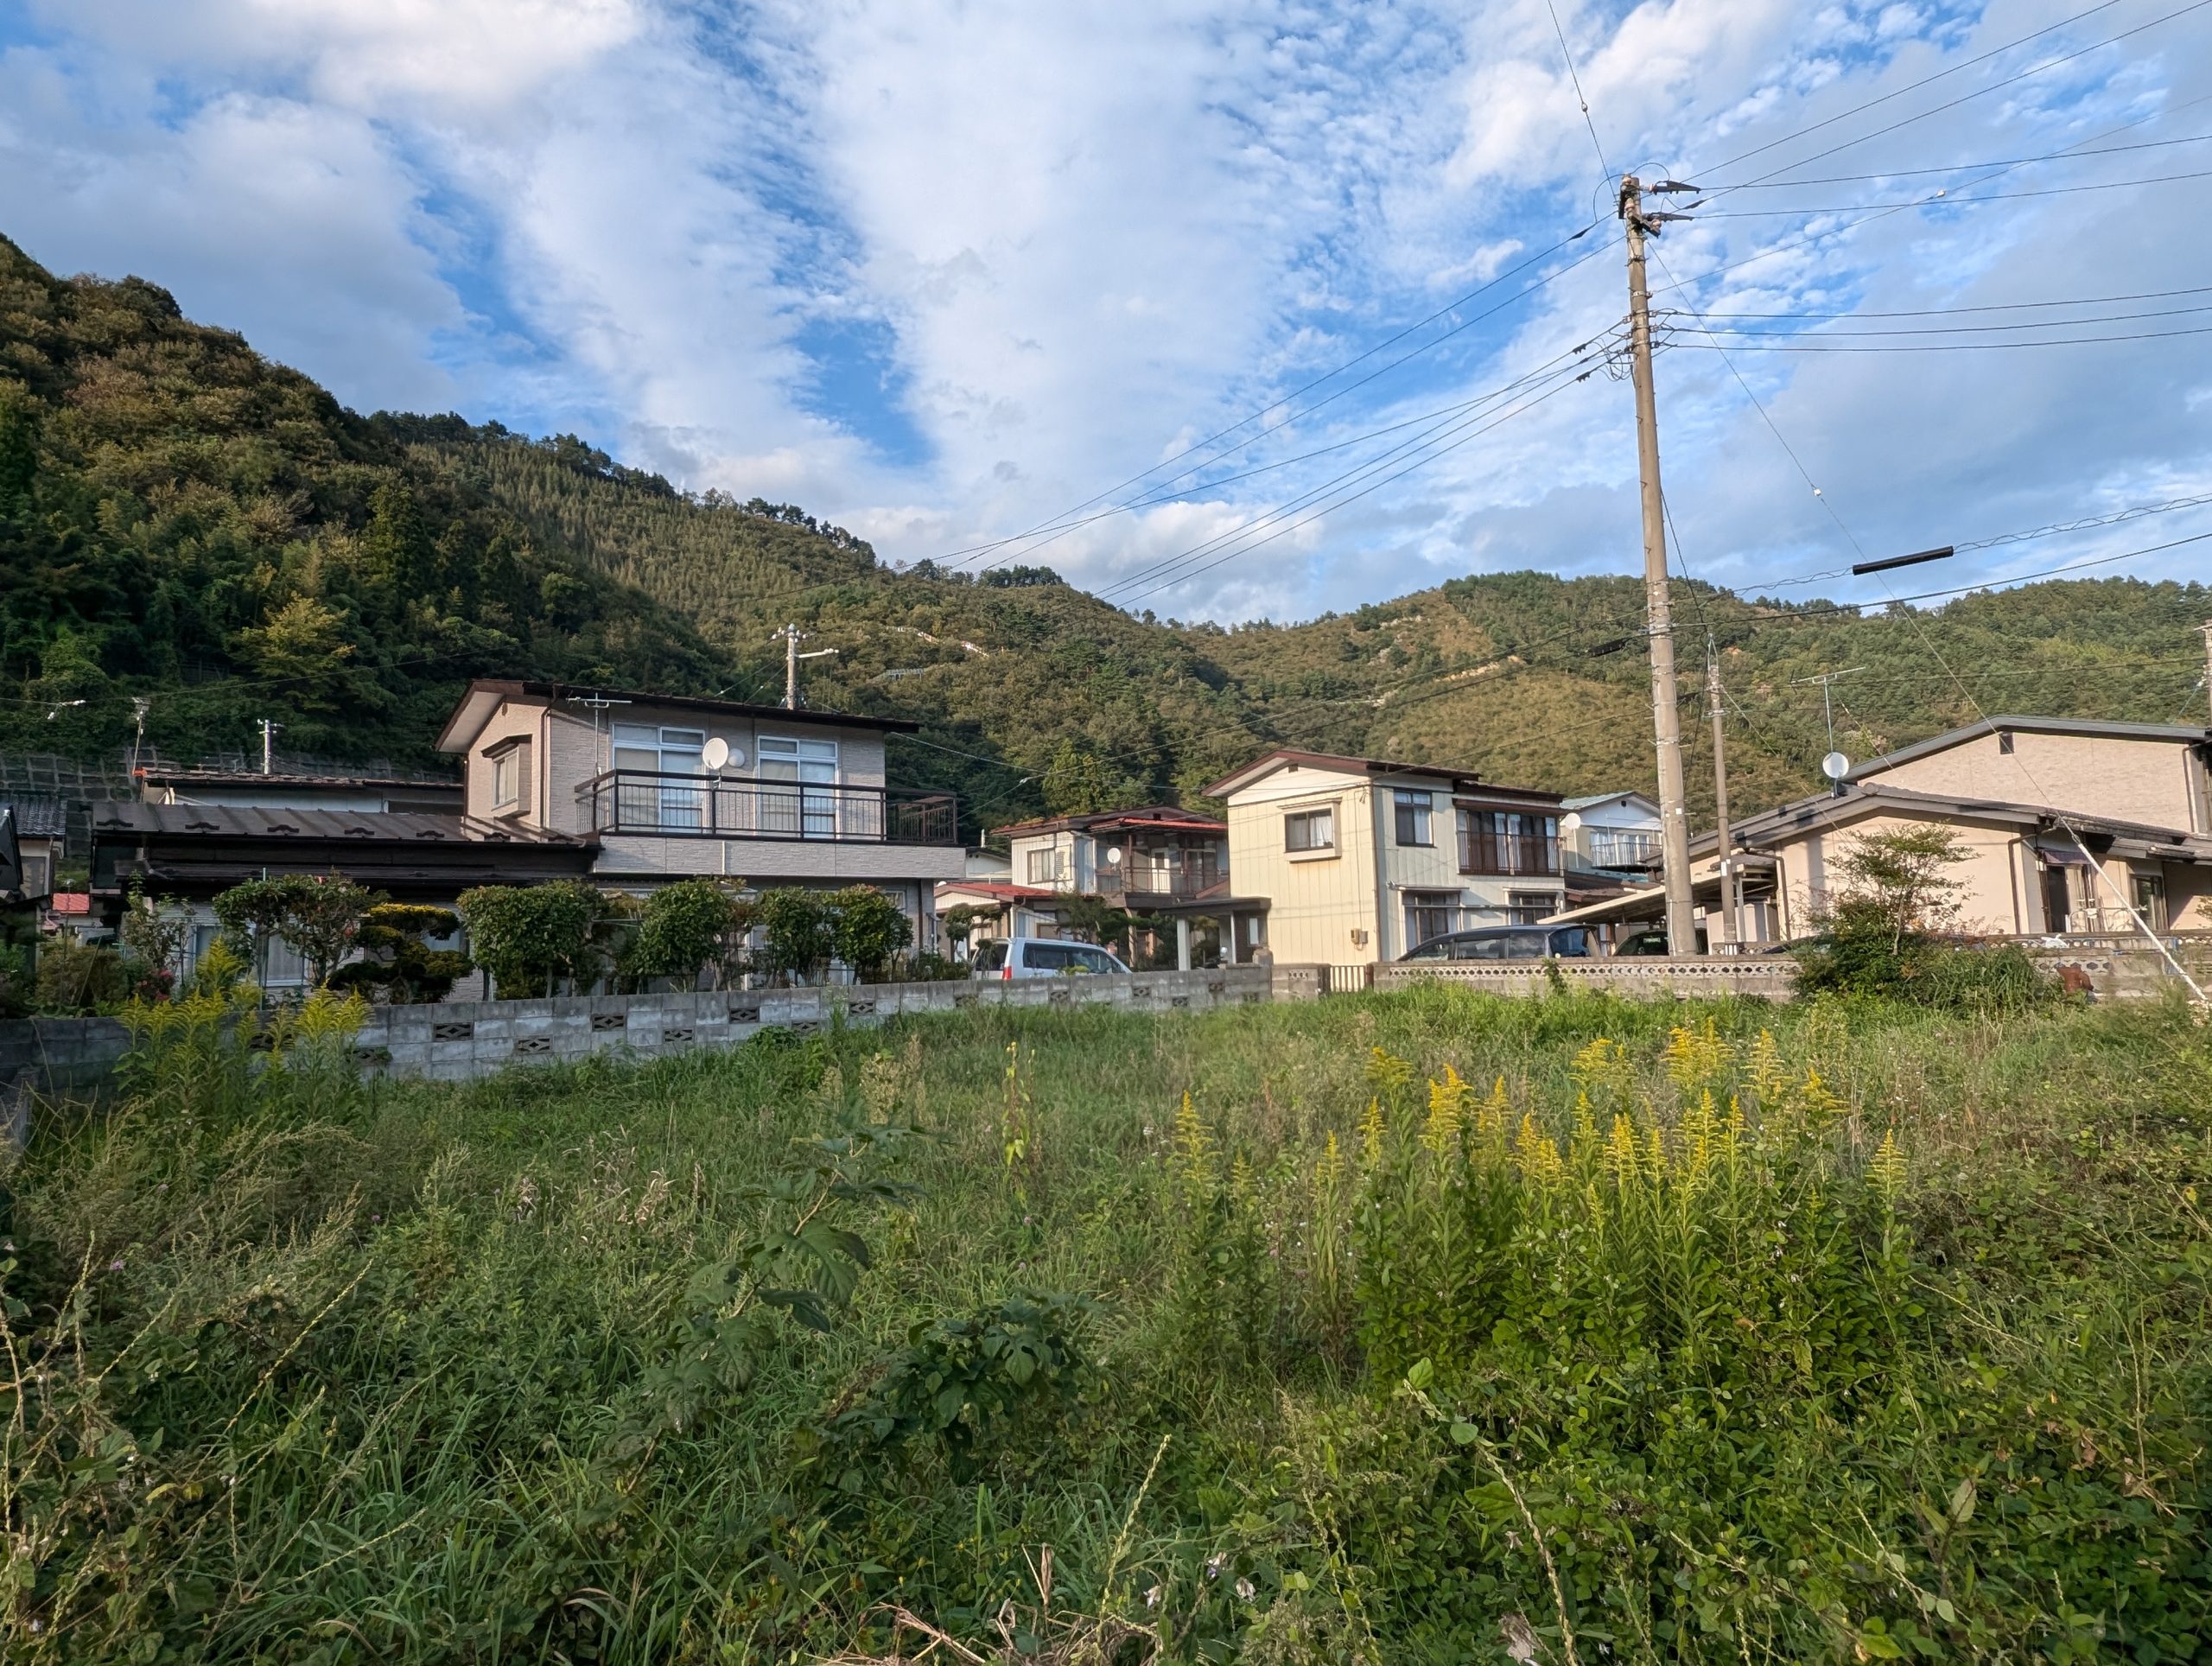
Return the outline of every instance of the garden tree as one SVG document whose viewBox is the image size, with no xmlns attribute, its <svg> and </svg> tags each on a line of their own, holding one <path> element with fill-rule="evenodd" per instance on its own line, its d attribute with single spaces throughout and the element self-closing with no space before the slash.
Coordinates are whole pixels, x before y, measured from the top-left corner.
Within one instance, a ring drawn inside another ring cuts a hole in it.
<svg viewBox="0 0 2212 1666">
<path fill-rule="evenodd" d="M 1081 893 L 1066 896 L 1058 904 L 1061 924 L 1077 938 L 1102 946 L 1127 942 L 1133 932 L 1161 930 L 1164 922 L 1153 917 L 1132 913 L 1095 894 Z"/>
<path fill-rule="evenodd" d="M 1848 843 L 1835 862 L 1843 888 L 1828 902 L 1824 928 L 1835 936 L 1866 936 L 1886 940 L 1892 954 L 1901 949 L 1909 935 L 1936 933 L 1956 923 L 1962 883 L 1949 871 L 1966 860 L 1969 852 L 1948 827 L 1925 824 L 1859 836 Z"/>
<path fill-rule="evenodd" d="M 428 939 L 449 936 L 460 929 L 461 920 L 454 912 L 423 905 L 383 901 L 368 907 L 355 943 L 364 957 L 341 967 L 331 981 L 332 987 L 382 992 L 392 1004 L 443 1001 L 458 980 L 471 970 L 474 963 L 466 953 L 429 948 Z"/>
<path fill-rule="evenodd" d="M 782 974 L 791 982 L 803 982 L 827 960 L 833 950 L 830 917 L 822 893 L 801 887 L 778 887 L 761 893 L 758 919 L 763 938 L 753 957 L 766 971 Z"/>
<path fill-rule="evenodd" d="M 948 943 L 964 946 L 980 923 L 996 919 L 997 912 L 975 905 L 962 904 L 947 910 L 939 916 L 939 928 Z"/>
<path fill-rule="evenodd" d="M 741 895 L 742 881 L 700 877 L 662 886 L 645 899 L 638 927 L 625 952 L 623 970 L 639 978 L 669 977 L 689 988 L 703 968 L 713 970 L 712 987 L 721 988 L 741 958 L 746 941 L 759 912 L 756 905 Z"/>
<path fill-rule="evenodd" d="M 324 987 L 353 948 L 374 893 L 336 871 L 324 875 L 283 875 L 245 882 L 214 898 L 212 906 L 225 932 L 245 951 L 254 955 L 272 937 L 288 943 L 306 962 L 310 983 Z"/>
<path fill-rule="evenodd" d="M 177 970 L 176 964 L 192 928 L 189 916 L 162 900 L 147 895 L 141 876 L 132 876 L 117 933 L 126 953 L 143 969 L 139 980 L 140 993 L 150 998 L 165 998 L 172 987 Z"/>
<path fill-rule="evenodd" d="M 880 981 L 892 957 L 908 947 L 912 939 L 912 923 L 888 894 L 871 886 L 855 886 L 832 893 L 828 901 L 832 919 L 830 936 L 833 952 L 862 981 Z"/>
<path fill-rule="evenodd" d="M 556 981 L 564 978 L 578 984 L 596 975 L 600 958 L 594 944 L 594 931 L 608 909 L 600 891 L 581 880 L 561 880 L 523 887 L 483 887 L 461 893 L 456 906 L 468 930 L 474 961 L 493 976 L 500 999 L 554 994 Z"/>
</svg>

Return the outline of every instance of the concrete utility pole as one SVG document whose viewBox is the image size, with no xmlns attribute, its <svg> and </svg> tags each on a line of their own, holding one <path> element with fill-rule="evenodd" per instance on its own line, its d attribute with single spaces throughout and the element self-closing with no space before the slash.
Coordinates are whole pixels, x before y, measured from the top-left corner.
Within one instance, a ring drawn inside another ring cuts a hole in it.
<svg viewBox="0 0 2212 1666">
<path fill-rule="evenodd" d="M 795 710 L 798 709 L 798 664 L 800 660 L 834 656 L 838 651 L 833 648 L 801 653 L 798 645 L 807 634 L 792 622 L 773 634 L 785 642 L 786 688 L 784 703 L 785 709 Z"/>
<path fill-rule="evenodd" d="M 273 773 L 273 737 L 283 726 L 270 720 L 257 720 L 262 741 L 261 774 L 267 775 Z"/>
<path fill-rule="evenodd" d="M 1739 888 L 1734 870 L 1726 772 L 1722 693 L 1718 650 L 1708 647 L 1707 684 L 1713 741 L 1720 894 L 1719 915 L 1708 918 L 1708 940 L 1710 947 L 1742 943 Z"/>
<path fill-rule="evenodd" d="M 2207 659 L 2205 685 L 2209 702 L 2212 702 L 2212 621 L 2209 621 L 2200 628 L 2205 639 Z"/>
<path fill-rule="evenodd" d="M 1633 378 L 1637 423 L 1645 576 L 1668 941 L 1670 954 L 1694 954 L 1696 942 L 1690 878 L 1689 843 L 1665 537 L 1646 275 L 1645 236 L 1657 232 L 1659 220 L 1679 216 L 1645 214 L 1642 206 L 1642 186 L 1635 175 L 1622 180 L 1618 210 L 1626 229 Z"/>
</svg>

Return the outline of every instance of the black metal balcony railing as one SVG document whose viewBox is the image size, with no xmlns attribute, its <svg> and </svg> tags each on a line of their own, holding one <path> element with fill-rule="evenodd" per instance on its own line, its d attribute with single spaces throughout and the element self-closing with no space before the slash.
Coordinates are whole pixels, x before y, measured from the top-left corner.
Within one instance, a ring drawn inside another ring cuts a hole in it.
<svg viewBox="0 0 2212 1666">
<path fill-rule="evenodd" d="M 586 808 L 588 828 L 599 832 L 675 836 L 955 846 L 960 843 L 956 798 L 949 793 L 694 775 L 619 768 L 594 777 L 577 788 L 577 801 Z"/>
</svg>

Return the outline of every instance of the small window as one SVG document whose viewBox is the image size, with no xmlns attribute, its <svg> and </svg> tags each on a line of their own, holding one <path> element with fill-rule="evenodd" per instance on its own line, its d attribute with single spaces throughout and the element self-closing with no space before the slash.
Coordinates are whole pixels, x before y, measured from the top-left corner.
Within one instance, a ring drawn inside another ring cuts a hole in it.
<svg viewBox="0 0 2212 1666">
<path fill-rule="evenodd" d="M 524 806 L 528 792 L 529 744 L 524 741 L 507 746 L 491 758 L 493 808 L 496 815 L 518 814 Z"/>
<path fill-rule="evenodd" d="M 1056 882 L 1060 876 L 1059 853 L 1056 848 L 1028 851 L 1027 858 L 1027 882 L 1033 886 L 1046 886 Z"/>
<path fill-rule="evenodd" d="M 2015 737 L 2012 731 L 2000 731 L 1998 737 L 1999 742 L 1999 750 L 2001 754 L 2011 755 L 2015 752 Z"/>
<path fill-rule="evenodd" d="M 1510 923 L 1516 925 L 1533 925 L 1558 910 L 1561 901 L 1554 893 L 1510 892 L 1508 897 Z"/>
<path fill-rule="evenodd" d="M 1415 945 L 1452 932 L 1458 924 L 1459 894 L 1455 893 L 1408 892 L 1404 896 L 1405 923 L 1408 943 Z"/>
<path fill-rule="evenodd" d="M 1433 842 L 1431 833 L 1433 796 L 1430 792 L 1400 789 L 1394 792 L 1396 843 L 1402 846 L 1430 846 Z"/>
<path fill-rule="evenodd" d="M 1284 818 L 1286 850 L 1293 853 L 1331 850 L 1334 849 L 1333 808 L 1325 808 L 1289 813 Z"/>
</svg>

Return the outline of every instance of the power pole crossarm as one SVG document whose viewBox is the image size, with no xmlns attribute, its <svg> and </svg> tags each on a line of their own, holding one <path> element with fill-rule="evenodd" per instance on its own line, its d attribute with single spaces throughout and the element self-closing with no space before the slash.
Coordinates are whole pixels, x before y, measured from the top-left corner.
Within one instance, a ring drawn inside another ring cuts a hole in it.
<svg viewBox="0 0 2212 1666">
<path fill-rule="evenodd" d="M 1642 188 L 1636 175 L 1623 178 L 1618 209 L 1626 229 L 1632 362 L 1637 420 L 1653 708 L 1662 827 L 1662 852 L 1669 950 L 1674 955 L 1694 954 L 1696 942 L 1690 878 L 1689 843 L 1665 537 L 1647 284 L 1644 239 L 1650 225 L 1642 207 Z"/>
<path fill-rule="evenodd" d="M 785 643 L 786 687 L 784 705 L 787 710 L 797 710 L 799 705 L 798 684 L 798 668 L 800 660 L 834 656 L 839 651 L 833 648 L 800 653 L 798 645 L 808 635 L 792 622 L 773 634 Z"/>
</svg>

